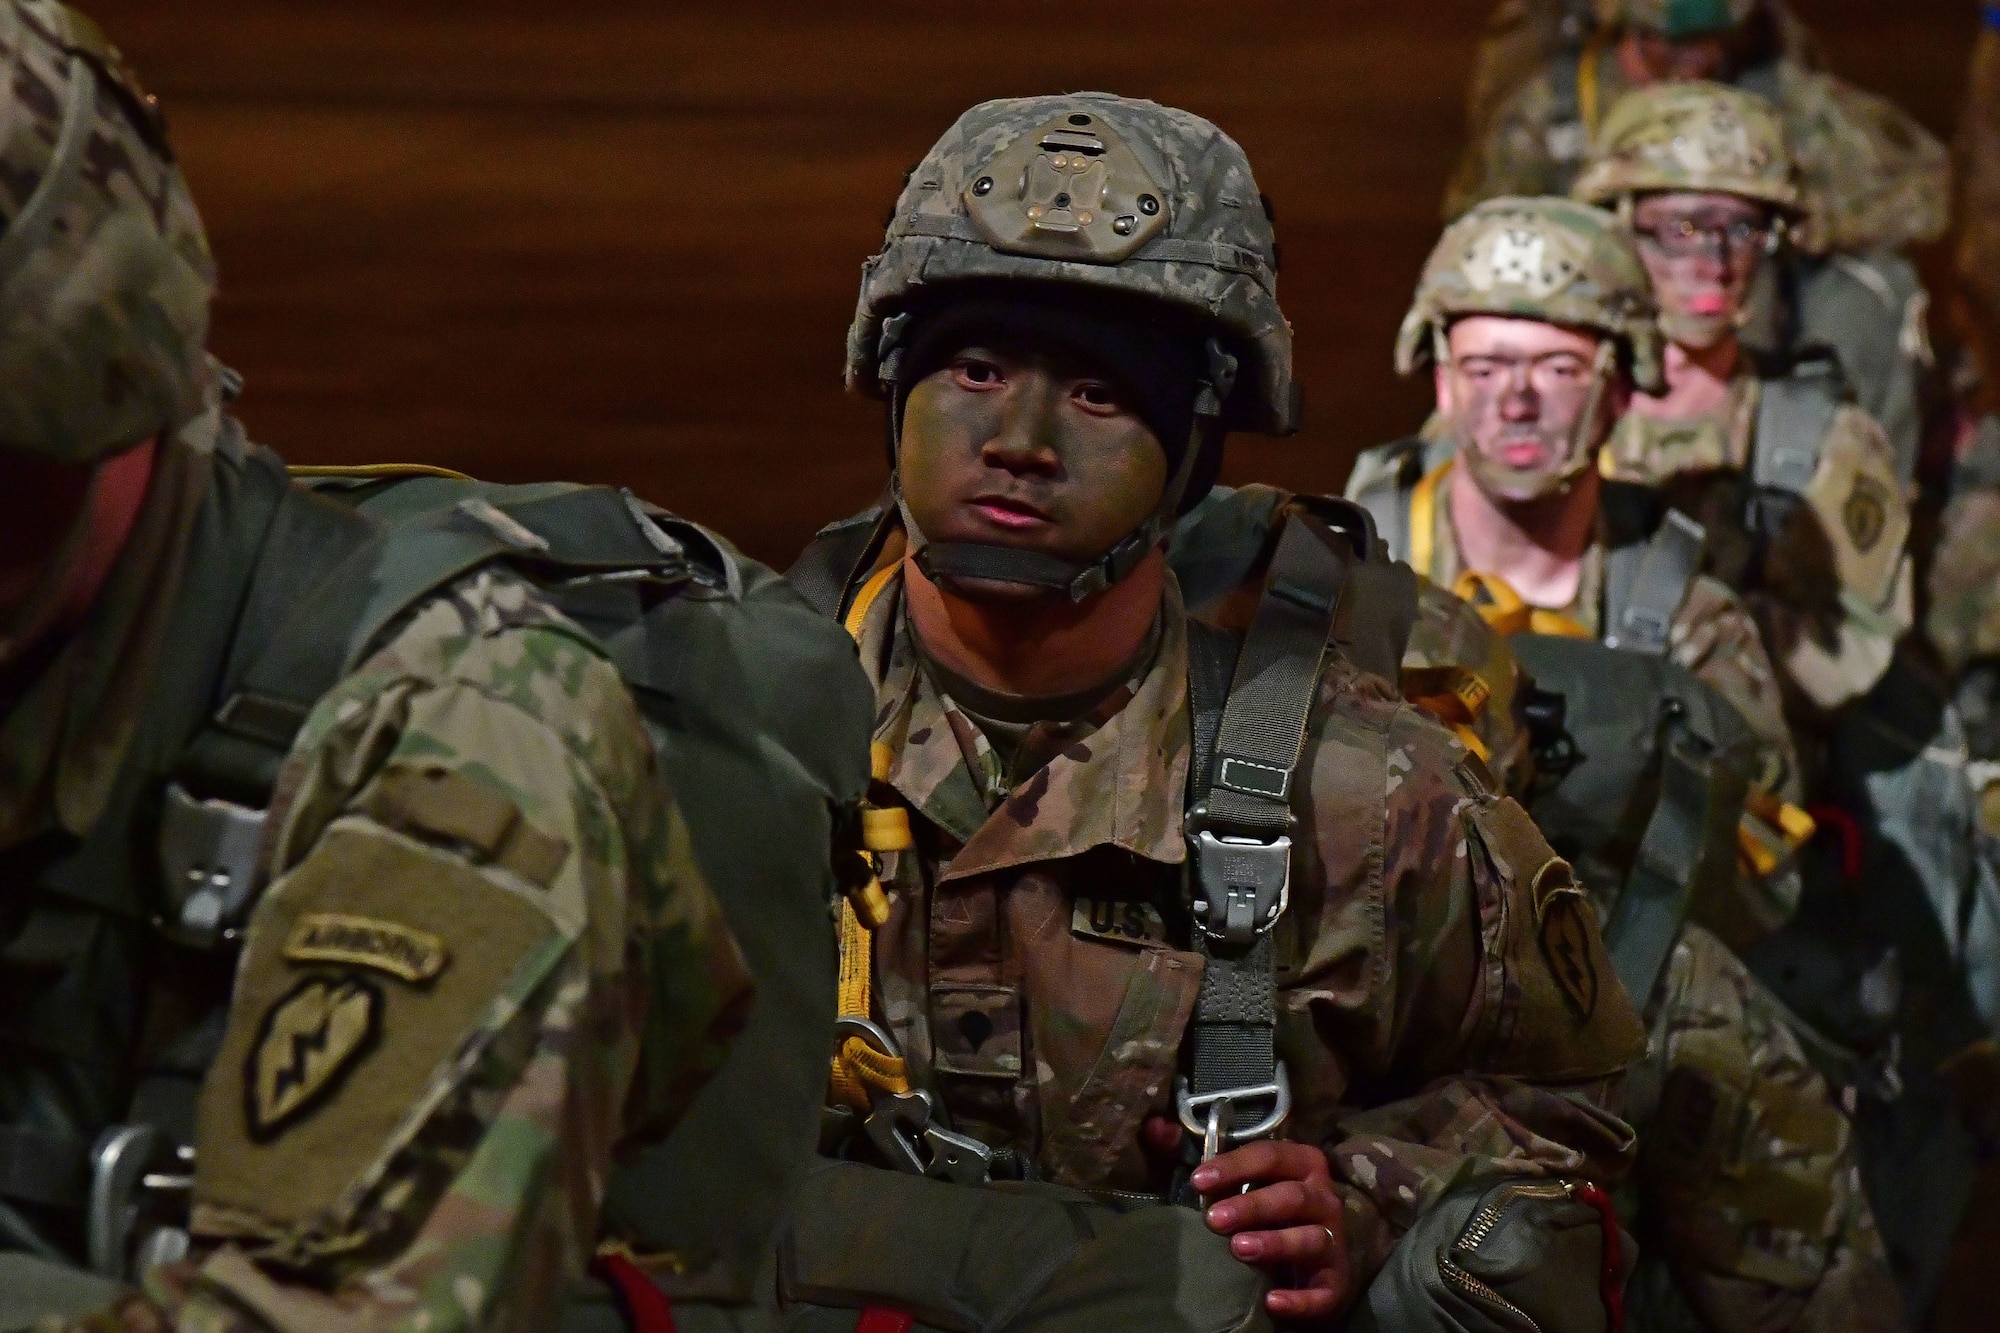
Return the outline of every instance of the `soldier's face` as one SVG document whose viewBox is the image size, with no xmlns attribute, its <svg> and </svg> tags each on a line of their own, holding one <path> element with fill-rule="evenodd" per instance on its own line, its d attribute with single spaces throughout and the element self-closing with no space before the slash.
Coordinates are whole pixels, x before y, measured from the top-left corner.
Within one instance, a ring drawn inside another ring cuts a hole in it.
<svg viewBox="0 0 2000 1333">
<path fill-rule="evenodd" d="M 972 346 L 962 349 L 943 367 L 912 386 L 905 409 L 899 453 L 901 495 L 920 531 L 931 540 L 1022 547 L 1081 564 L 1096 559 L 1147 520 L 1161 502 L 1168 480 L 1166 452 L 1110 380 L 1074 358 L 1013 348 Z"/>
<path fill-rule="evenodd" d="M 1472 471 L 1497 500 L 1526 501 L 1548 494 L 1568 472 L 1580 453 L 1594 451 L 1625 402 L 1622 384 L 1614 383 L 1599 397 L 1595 421 L 1589 421 L 1600 341 L 1595 334 L 1523 318 L 1472 316 L 1455 321 L 1448 334 L 1448 360 L 1435 373 L 1438 407 L 1462 450 L 1471 452 Z"/>
<path fill-rule="evenodd" d="M 1773 220 L 1769 208 L 1746 199 L 1719 193 L 1674 192 L 1649 195 L 1638 200 L 1632 213 L 1638 248 L 1660 303 L 1662 327 L 1673 341 L 1691 349 L 1708 349 L 1734 333 L 1742 318 L 1749 291 L 1772 235 Z"/>
</svg>

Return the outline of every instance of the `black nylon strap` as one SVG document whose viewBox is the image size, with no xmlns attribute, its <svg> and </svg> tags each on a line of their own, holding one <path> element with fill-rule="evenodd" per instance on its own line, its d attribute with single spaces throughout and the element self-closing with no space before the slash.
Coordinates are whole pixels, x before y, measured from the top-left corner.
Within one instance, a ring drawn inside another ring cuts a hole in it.
<svg viewBox="0 0 2000 1333">
<path fill-rule="evenodd" d="M 1725 886 L 1735 869 L 1735 826 L 1746 794 L 1743 774 L 1718 760 L 1715 750 L 1689 725 L 1678 702 L 1669 698 L 1663 726 L 1661 789 L 1641 844 L 1603 935 L 1614 969 L 1635 1007 L 1644 1012 L 1685 926 L 1693 899 Z"/>
<path fill-rule="evenodd" d="M 1215 768 L 1202 815 L 1206 825 L 1234 833 L 1278 835 L 1290 828 L 1289 797 L 1324 654 L 1348 574 L 1348 564 L 1296 515 L 1287 523 L 1236 669 L 1219 733 Z"/>
<path fill-rule="evenodd" d="M 1188 818 L 1197 946 L 1207 960 L 1188 1037 L 1188 1089 L 1194 1097 L 1272 1086 L 1281 1076 L 1275 1050 L 1276 1011 L 1273 915 L 1243 937 L 1246 918 L 1222 910 L 1247 885 L 1289 875 L 1290 794 L 1324 657 L 1347 580 L 1348 561 L 1327 542 L 1322 525 L 1295 511 L 1285 524 L 1257 611 L 1236 662 L 1226 699 L 1214 698 L 1220 656 L 1212 641 L 1190 640 L 1190 687 L 1195 739 L 1195 803 Z M 1277 1101 L 1268 1095 L 1230 1108 L 1236 1129 Z M 1246 842 L 1217 841 L 1217 834 Z"/>
<path fill-rule="evenodd" d="M 1612 553 L 1607 574 L 1606 645 L 1615 649 L 1660 655 L 1667 651 L 1671 624 L 1701 567 L 1706 538 L 1706 528 L 1677 510 L 1668 510 L 1651 540 L 1642 548 L 1622 548 Z"/>
<path fill-rule="evenodd" d="M 879 547 L 884 516 L 894 508 L 886 501 L 863 512 L 822 527 L 784 574 L 786 581 L 822 617 L 839 620 L 857 574 L 868 555 Z"/>
</svg>

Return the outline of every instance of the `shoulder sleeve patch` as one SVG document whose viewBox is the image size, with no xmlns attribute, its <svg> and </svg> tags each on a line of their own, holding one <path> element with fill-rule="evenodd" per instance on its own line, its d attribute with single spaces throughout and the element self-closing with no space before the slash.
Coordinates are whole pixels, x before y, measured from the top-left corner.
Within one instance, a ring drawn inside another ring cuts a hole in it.
<svg viewBox="0 0 2000 1333">
<path fill-rule="evenodd" d="M 1625 1068 L 1645 1050 L 1644 1028 L 1615 976 L 1590 899 L 1517 802 L 1506 798 L 1473 803 L 1468 810 L 1472 826 L 1499 878 L 1499 911 L 1487 914 L 1486 945 L 1498 971 L 1498 992 L 1487 999 L 1499 1009 L 1492 1048 L 1483 1065 L 1490 1072 L 1543 1080 L 1580 1081 L 1601 1078 Z"/>
</svg>

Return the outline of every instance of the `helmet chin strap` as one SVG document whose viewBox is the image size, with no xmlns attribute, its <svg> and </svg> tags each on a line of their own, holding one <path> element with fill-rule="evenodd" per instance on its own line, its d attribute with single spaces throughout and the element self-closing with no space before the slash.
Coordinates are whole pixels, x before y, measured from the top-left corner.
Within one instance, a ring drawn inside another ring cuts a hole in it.
<svg viewBox="0 0 2000 1333">
<path fill-rule="evenodd" d="M 1595 464 L 1592 448 L 1605 395 L 1616 372 L 1616 345 L 1609 338 L 1600 342 L 1593 362 L 1591 386 L 1582 411 L 1570 429 L 1568 458 L 1561 469 L 1545 475 L 1532 477 L 1529 493 L 1519 493 L 1518 483 L 1525 479 L 1519 473 L 1489 462 L 1481 451 L 1463 440 L 1459 451 L 1468 470 L 1489 494 L 1506 489 L 1510 500 L 1530 501 L 1569 491 L 1575 480 Z"/>
<path fill-rule="evenodd" d="M 902 518 L 918 567 L 933 582 L 975 580 L 1021 585 L 1059 593 L 1077 604 L 1127 579 L 1171 532 L 1203 451 L 1219 433 L 1223 407 L 1234 387 L 1240 363 L 1212 337 L 1207 343 L 1208 377 L 1199 385 L 1189 443 L 1152 516 L 1098 558 L 1080 564 L 1038 551 L 992 543 L 932 542 L 924 537 L 897 491 Z M 889 424 L 892 468 L 898 455 L 897 424 L 901 417 L 900 347 L 887 347 L 879 361 L 881 381 L 889 391 Z M 884 344 L 901 335 L 902 325 L 892 330 L 885 323 Z"/>
</svg>

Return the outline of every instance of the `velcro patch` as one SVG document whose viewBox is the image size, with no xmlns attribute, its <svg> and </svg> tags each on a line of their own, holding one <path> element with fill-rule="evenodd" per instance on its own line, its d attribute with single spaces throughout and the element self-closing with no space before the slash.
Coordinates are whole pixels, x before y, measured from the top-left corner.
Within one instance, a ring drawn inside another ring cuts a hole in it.
<svg viewBox="0 0 2000 1333">
<path fill-rule="evenodd" d="M 349 964 L 376 969 L 417 985 L 441 973 L 449 957 L 441 937 L 387 920 L 340 913 L 312 913 L 299 918 L 283 946 L 284 957 L 294 962 Z"/>
</svg>

